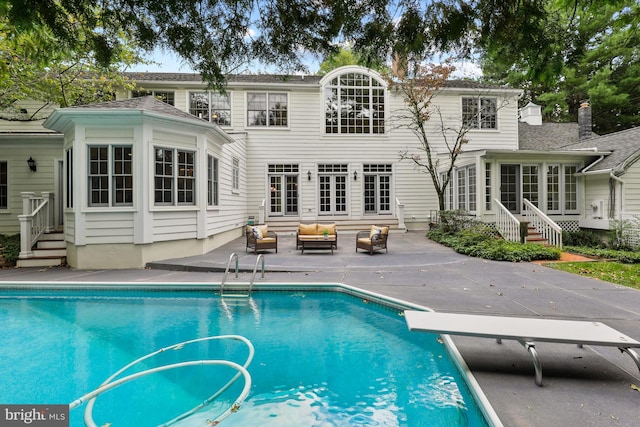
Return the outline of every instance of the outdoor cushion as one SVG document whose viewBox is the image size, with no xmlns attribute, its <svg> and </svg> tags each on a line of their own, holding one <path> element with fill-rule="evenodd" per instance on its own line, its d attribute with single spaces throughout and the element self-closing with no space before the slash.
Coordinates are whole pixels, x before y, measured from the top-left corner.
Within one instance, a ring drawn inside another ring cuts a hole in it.
<svg viewBox="0 0 640 427">
<path fill-rule="evenodd" d="M 299 234 L 302 235 L 314 235 L 318 234 L 317 231 L 317 226 L 314 222 L 314 224 L 299 224 Z"/>
<path fill-rule="evenodd" d="M 266 225 L 263 225 L 259 226 L 247 226 L 247 232 L 249 233 L 253 233 L 253 234 L 257 240 L 260 240 L 266 237 L 268 233 L 268 226 Z"/>
<path fill-rule="evenodd" d="M 323 235 L 325 230 L 327 231 L 329 235 L 337 234 L 335 232 L 336 228 L 335 224 L 317 224 L 317 233 L 313 234 Z"/>
<path fill-rule="evenodd" d="M 373 225 L 371 227 L 369 238 L 370 236 L 370 239 L 373 239 L 375 235 L 380 234 L 388 234 L 389 228 L 390 227 L 380 227 Z"/>
</svg>

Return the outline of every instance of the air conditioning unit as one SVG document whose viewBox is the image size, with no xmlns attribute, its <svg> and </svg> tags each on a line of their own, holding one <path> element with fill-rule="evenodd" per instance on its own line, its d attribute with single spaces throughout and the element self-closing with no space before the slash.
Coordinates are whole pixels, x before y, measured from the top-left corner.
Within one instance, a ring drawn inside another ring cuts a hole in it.
<svg viewBox="0 0 640 427">
<path fill-rule="evenodd" d="M 600 200 L 594 200 L 591 202 L 592 214 L 592 218 L 597 219 L 602 219 L 604 214 L 604 200 L 598 199 Z"/>
</svg>

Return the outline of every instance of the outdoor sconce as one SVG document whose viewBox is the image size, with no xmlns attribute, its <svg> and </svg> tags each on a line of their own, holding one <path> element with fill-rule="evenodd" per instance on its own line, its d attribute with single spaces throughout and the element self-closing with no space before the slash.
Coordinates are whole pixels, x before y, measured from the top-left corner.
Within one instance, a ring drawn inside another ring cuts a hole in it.
<svg viewBox="0 0 640 427">
<path fill-rule="evenodd" d="M 28 166 L 31 171 L 33 172 L 37 171 L 35 170 L 37 169 L 35 160 L 33 160 L 31 156 L 30 157 L 27 161 Z"/>
<path fill-rule="evenodd" d="M 357 181 L 357 171 L 354 171 L 354 176 L 353 174 L 354 180 L 355 181 Z"/>
<path fill-rule="evenodd" d="M 307 173 L 308 181 L 311 181 L 311 173 L 309 170 Z"/>
</svg>

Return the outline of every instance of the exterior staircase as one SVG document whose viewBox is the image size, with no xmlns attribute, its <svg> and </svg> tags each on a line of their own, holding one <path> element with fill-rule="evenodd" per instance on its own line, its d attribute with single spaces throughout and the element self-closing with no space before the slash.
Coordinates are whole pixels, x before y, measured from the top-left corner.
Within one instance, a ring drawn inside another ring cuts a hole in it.
<svg viewBox="0 0 640 427">
<path fill-rule="evenodd" d="M 66 265 L 66 244 L 63 231 L 56 231 L 41 235 L 33 249 L 33 257 L 25 258 L 18 258 L 16 265 L 18 267 L 45 267 Z"/>
<path fill-rule="evenodd" d="M 542 233 L 537 230 L 536 228 L 529 224 L 527 228 L 527 235 L 525 241 L 527 243 L 532 243 L 536 244 L 549 245 L 549 243 L 547 239 L 543 237 Z"/>
</svg>

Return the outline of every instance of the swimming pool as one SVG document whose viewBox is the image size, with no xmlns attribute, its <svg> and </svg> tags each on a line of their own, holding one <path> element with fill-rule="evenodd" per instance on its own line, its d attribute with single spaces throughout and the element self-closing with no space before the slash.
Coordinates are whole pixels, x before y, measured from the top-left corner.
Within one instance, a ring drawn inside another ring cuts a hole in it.
<svg viewBox="0 0 640 427">
<path fill-rule="evenodd" d="M 460 374 L 460 361 L 454 360 L 437 335 L 408 332 L 401 310 L 415 307 L 340 285 L 255 286 L 251 298 L 223 298 L 201 285 L 159 286 L 102 286 L 89 289 L 84 285 L 31 288 L 0 287 L 0 329 L 3 340 L 0 357 L 7 368 L 0 372 L 0 403 L 65 404 L 98 387 L 108 376 L 135 359 L 169 345 L 201 337 L 230 334 L 243 335 L 255 345 L 255 356 L 248 370 L 252 379 L 250 394 L 239 411 L 226 418 L 221 425 L 236 426 L 470 426 L 500 425 L 485 402 L 475 402 L 481 392 Z M 147 376 L 100 395 L 92 412 L 98 425 L 128 426 L 159 425 L 206 399 L 235 373 L 223 366 L 191 366 L 184 369 Z M 164 352 L 152 363 L 143 363 L 140 369 L 188 360 L 223 359 L 242 363 L 247 357 L 247 347 L 226 341 L 205 341 L 177 351 Z M 178 425 L 209 425 L 214 416 L 232 405 L 244 383 L 240 380 L 204 410 Z M 82 409 L 71 410 L 71 426 L 82 427 Z"/>
</svg>

